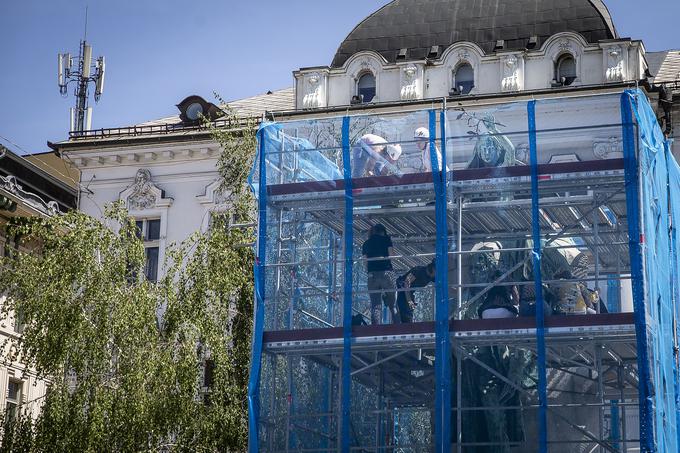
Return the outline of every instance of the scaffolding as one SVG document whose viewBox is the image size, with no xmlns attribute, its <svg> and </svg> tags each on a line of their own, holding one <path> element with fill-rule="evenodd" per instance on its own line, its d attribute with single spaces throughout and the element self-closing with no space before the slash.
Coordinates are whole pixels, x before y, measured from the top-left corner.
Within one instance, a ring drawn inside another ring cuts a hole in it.
<svg viewBox="0 0 680 453">
<path fill-rule="evenodd" d="M 263 124 L 258 133 L 259 151 L 250 180 L 259 202 L 255 330 L 249 391 L 251 452 L 582 452 L 678 452 L 677 270 L 675 218 L 680 215 L 680 174 L 644 92 L 632 90 L 598 95 Z M 369 229 L 382 223 L 395 249 L 390 259 L 395 277 L 432 262 L 436 269 L 433 283 L 411 292 L 413 316 L 413 322 L 397 323 L 383 303 L 380 323 L 371 325 L 371 294 L 388 303 L 389 292 L 406 293 L 409 288 L 368 289 L 367 260 L 361 251 Z M 400 145 L 401 156 L 387 156 L 388 145 Z M 500 293 L 512 304 L 493 304 Z"/>
</svg>

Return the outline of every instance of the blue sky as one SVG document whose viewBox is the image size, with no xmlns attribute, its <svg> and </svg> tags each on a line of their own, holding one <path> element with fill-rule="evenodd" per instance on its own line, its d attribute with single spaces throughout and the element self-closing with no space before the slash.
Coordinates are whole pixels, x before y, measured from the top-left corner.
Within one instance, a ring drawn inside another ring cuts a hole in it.
<svg viewBox="0 0 680 453">
<path fill-rule="evenodd" d="M 48 150 L 46 140 L 57 141 L 66 137 L 73 98 L 60 98 L 57 85 L 57 53 L 64 52 L 76 53 L 83 34 L 85 5 L 89 5 L 88 40 L 93 46 L 94 56 L 105 55 L 107 62 L 106 91 L 98 104 L 94 104 L 93 128 L 124 126 L 176 114 L 175 104 L 190 94 L 198 94 L 212 101 L 212 91 L 218 91 L 224 99 L 237 99 L 292 85 L 292 71 L 300 67 L 329 64 L 338 45 L 357 23 L 389 0 L 253 0 L 249 2 L 229 0 L 88 0 L 0 0 L 0 142 L 15 151 L 40 152 Z M 643 40 L 650 51 L 680 48 L 680 34 L 677 23 L 680 13 L 680 0 L 607 0 L 620 35 Z"/>
</svg>

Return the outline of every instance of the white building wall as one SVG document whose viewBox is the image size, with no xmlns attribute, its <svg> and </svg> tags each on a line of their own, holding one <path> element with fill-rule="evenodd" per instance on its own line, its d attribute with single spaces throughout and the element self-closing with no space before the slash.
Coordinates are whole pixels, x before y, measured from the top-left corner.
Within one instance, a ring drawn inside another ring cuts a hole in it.
<svg viewBox="0 0 680 453">
<path fill-rule="evenodd" d="M 377 94 L 372 103 L 441 98 L 450 95 L 454 70 L 463 62 L 470 64 L 475 72 L 475 86 L 470 94 L 475 95 L 554 88 L 556 62 L 564 54 L 571 54 L 576 60 L 577 78 L 571 86 L 598 85 L 641 80 L 646 67 L 642 42 L 625 39 L 589 44 L 578 33 L 564 32 L 553 36 L 545 42 L 541 48 L 521 51 L 501 51 L 487 55 L 475 43 L 459 42 L 446 49 L 439 58 L 425 61 L 403 61 L 396 64 L 389 63 L 380 55 L 371 51 L 361 51 L 349 58 L 342 68 L 317 68 L 303 69 L 294 72 L 296 83 L 296 105 L 298 109 L 319 108 L 349 105 L 352 97 L 356 92 L 357 79 L 365 72 L 373 72 L 377 83 Z M 403 70 L 408 64 L 417 68 L 415 80 L 405 79 Z M 312 74 L 318 79 L 318 83 L 311 85 L 307 82 Z M 613 48 L 621 50 L 612 57 L 608 51 Z M 511 54 L 514 58 L 512 66 L 506 64 Z"/>
<path fill-rule="evenodd" d="M 38 416 L 47 390 L 48 382 L 42 379 L 38 379 L 35 371 L 28 368 L 23 364 L 17 361 L 9 364 L 4 364 L 0 366 L 0 412 L 4 413 L 7 409 L 8 397 L 8 389 L 10 380 L 20 383 L 21 391 L 20 404 L 21 410 L 27 411 L 35 420 Z M 13 314 L 0 325 L 0 341 L 4 346 L 3 357 L 7 357 L 10 352 L 12 342 L 18 340 L 20 335 L 15 328 L 16 321 Z M 0 304 L 4 303 L 4 297 L 0 297 Z"/>
<path fill-rule="evenodd" d="M 121 200 L 126 202 L 134 191 L 136 178 L 140 170 L 148 170 L 151 178 L 150 186 L 159 191 L 158 196 L 151 205 L 142 208 L 128 204 L 128 208 L 132 216 L 138 219 L 161 219 L 161 231 L 159 260 L 160 278 L 166 248 L 173 242 L 180 243 L 198 230 L 206 230 L 211 211 L 217 208 L 219 201 L 213 199 L 212 187 L 218 179 L 217 165 L 218 147 L 214 142 L 193 142 L 186 144 L 92 149 L 69 153 L 69 158 L 76 163 L 81 171 L 81 186 L 86 187 L 89 193 L 82 193 L 80 201 L 80 211 L 101 219 L 106 205 Z"/>
</svg>

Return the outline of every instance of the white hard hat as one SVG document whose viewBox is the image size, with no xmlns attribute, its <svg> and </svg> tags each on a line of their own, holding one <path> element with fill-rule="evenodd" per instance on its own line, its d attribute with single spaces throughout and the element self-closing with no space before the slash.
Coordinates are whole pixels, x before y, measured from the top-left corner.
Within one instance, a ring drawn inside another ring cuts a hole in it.
<svg viewBox="0 0 680 453">
<path fill-rule="evenodd" d="M 428 129 L 424 127 L 420 127 L 415 130 L 414 135 L 414 139 L 429 139 L 430 135 Z"/>
<path fill-rule="evenodd" d="M 400 145 L 398 144 L 394 144 L 396 145 L 387 145 L 386 148 L 387 153 L 392 160 L 394 161 L 398 160 L 402 153 L 402 150 Z"/>
<path fill-rule="evenodd" d="M 496 262 L 500 261 L 501 255 L 500 251 L 502 250 L 502 245 L 498 242 L 479 242 L 472 247 L 471 251 L 474 252 L 482 250 L 489 250 L 489 252 Z"/>
</svg>

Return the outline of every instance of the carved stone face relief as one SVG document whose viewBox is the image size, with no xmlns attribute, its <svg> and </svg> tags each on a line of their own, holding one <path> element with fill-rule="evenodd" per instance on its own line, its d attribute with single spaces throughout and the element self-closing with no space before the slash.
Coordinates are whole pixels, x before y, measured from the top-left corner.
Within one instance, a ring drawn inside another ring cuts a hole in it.
<svg viewBox="0 0 680 453">
<path fill-rule="evenodd" d="M 515 156 L 517 160 L 526 164 L 529 164 L 530 158 L 530 148 L 528 143 L 520 143 L 516 148 L 516 156 Z"/>
<path fill-rule="evenodd" d="M 517 60 L 516 56 L 512 55 L 510 57 L 506 58 L 505 63 L 506 66 L 508 71 L 514 72 L 515 68 L 517 65 Z"/>
<path fill-rule="evenodd" d="M 418 99 L 417 78 L 417 73 L 418 71 L 416 67 L 412 65 L 405 67 L 402 72 L 401 97 L 402 100 L 413 100 Z"/>
<path fill-rule="evenodd" d="M 593 144 L 593 152 L 596 157 L 600 159 L 605 159 L 618 158 L 623 157 L 623 141 L 616 137 L 609 137 L 611 138 L 596 140 Z"/>
<path fill-rule="evenodd" d="M 132 187 L 132 191 L 127 200 L 128 210 L 139 210 L 148 209 L 154 207 L 156 199 L 156 194 L 152 183 L 151 182 L 151 175 L 148 169 L 139 169 L 135 177 L 135 181 Z"/>
<path fill-rule="evenodd" d="M 304 91 L 303 102 L 303 108 L 316 108 L 321 106 L 321 76 L 317 73 L 313 73 L 306 78 L 306 82 Z"/>
<path fill-rule="evenodd" d="M 623 52 L 621 48 L 617 47 L 612 47 L 607 50 L 607 68 L 605 74 L 605 78 L 607 82 L 612 82 L 621 81 L 625 79 L 624 69 Z"/>
<path fill-rule="evenodd" d="M 319 83 L 319 75 L 317 74 L 312 74 L 308 77 L 307 81 L 308 85 L 312 88 L 315 88 Z"/>
<path fill-rule="evenodd" d="M 518 59 L 515 55 L 510 55 L 503 60 L 502 69 L 503 74 L 502 76 L 501 85 L 502 91 L 518 91 L 521 89 L 520 76 L 520 67 Z"/>
</svg>

